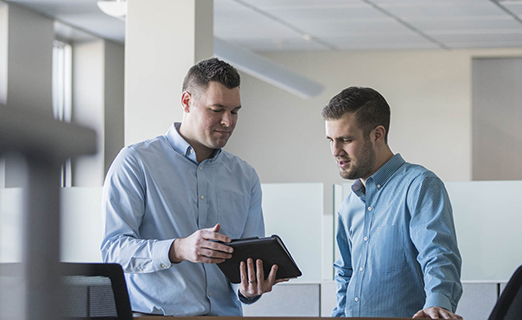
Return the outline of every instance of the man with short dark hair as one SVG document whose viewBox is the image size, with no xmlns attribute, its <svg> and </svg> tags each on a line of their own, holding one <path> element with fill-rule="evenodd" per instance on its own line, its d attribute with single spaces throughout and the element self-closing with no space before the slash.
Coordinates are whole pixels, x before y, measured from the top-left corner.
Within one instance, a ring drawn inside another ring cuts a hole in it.
<svg viewBox="0 0 522 320">
<path fill-rule="evenodd" d="M 350 87 L 333 97 L 322 112 L 326 127 L 326 137 L 330 142 L 332 154 L 336 159 L 341 177 L 354 180 L 352 192 L 343 203 L 338 213 L 337 243 L 340 251 L 340 258 L 335 262 L 337 289 L 337 304 L 331 316 L 362 317 L 401 317 L 454 319 L 461 318 L 454 313 L 462 293 L 462 286 L 460 281 L 461 257 L 458 249 L 451 205 L 443 183 L 434 173 L 421 166 L 405 162 L 400 154 L 393 154 L 387 143 L 390 120 L 390 109 L 385 99 L 376 91 L 370 88 Z"/>
<path fill-rule="evenodd" d="M 223 150 L 235 127 L 241 103 L 239 90 L 240 76 L 232 66 L 214 57 L 199 63 L 190 69 L 184 81 L 181 102 L 183 113 L 182 122 L 173 124 L 166 134 L 123 148 L 113 162 L 105 180 L 103 194 L 103 210 L 106 216 L 106 227 L 101 249 L 104 262 L 117 262 L 123 266 L 133 311 L 148 314 L 184 316 L 205 315 L 242 316 L 241 302 L 252 303 L 281 280 L 275 280 L 277 265 L 273 266 L 267 280 L 261 272 L 256 274 L 252 258 L 241 264 L 241 285 L 233 287 L 216 265 L 230 258 L 233 249 L 226 245 L 233 238 L 264 237 L 264 224 L 261 205 L 261 188 L 259 179 L 254 169 L 238 157 Z M 262 271 L 262 260 L 257 260 L 255 266 Z"/>
</svg>

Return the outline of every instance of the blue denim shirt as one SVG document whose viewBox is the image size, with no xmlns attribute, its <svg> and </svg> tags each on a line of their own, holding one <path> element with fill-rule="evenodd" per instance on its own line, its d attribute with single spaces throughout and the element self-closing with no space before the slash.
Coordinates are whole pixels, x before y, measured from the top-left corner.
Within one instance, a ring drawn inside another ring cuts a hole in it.
<svg viewBox="0 0 522 320">
<path fill-rule="evenodd" d="M 397 153 L 373 175 L 366 180 L 366 187 L 357 179 L 352 186 L 352 192 L 342 204 L 338 216 L 337 242 L 340 250 L 340 258 L 335 262 L 337 291 L 337 305 L 331 316 L 364 317 L 411 317 L 420 309 L 436 306 L 442 307 L 454 312 L 462 293 L 462 286 L 460 281 L 461 265 L 450 201 L 442 181 L 432 172 L 421 166 L 408 163 Z"/>
<path fill-rule="evenodd" d="M 237 286 L 233 287 L 215 264 L 197 264 L 187 261 L 176 264 L 171 263 L 168 255 L 171 244 L 176 238 L 187 237 L 197 230 L 212 227 L 217 223 L 221 224 L 221 233 L 233 238 L 264 237 L 264 224 L 261 205 L 261 186 L 255 170 L 243 160 L 223 150 L 217 150 L 213 157 L 198 164 L 195 153 L 190 146 L 178 133 L 179 124 L 175 123 L 169 130 L 166 135 L 125 147 L 115 159 L 107 175 L 103 190 L 103 209 L 106 219 L 105 233 L 101 248 L 104 261 L 119 263 L 123 266 L 133 311 L 137 312 L 180 316 L 211 315 L 242 316 L 242 307 L 237 295 Z"/>
</svg>

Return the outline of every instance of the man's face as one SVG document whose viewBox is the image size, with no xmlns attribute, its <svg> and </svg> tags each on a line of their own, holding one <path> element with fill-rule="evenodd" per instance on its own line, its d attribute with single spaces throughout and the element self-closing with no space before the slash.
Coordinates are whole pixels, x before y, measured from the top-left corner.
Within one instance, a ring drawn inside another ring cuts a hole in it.
<svg viewBox="0 0 522 320">
<path fill-rule="evenodd" d="M 185 125 L 191 142 L 197 144 L 199 148 L 214 149 L 218 149 L 225 146 L 235 127 L 238 116 L 238 112 L 241 107 L 240 95 L 238 87 L 230 89 L 218 82 L 210 81 L 206 91 L 203 89 L 198 92 L 194 92 L 191 96 L 188 108 L 185 108 L 186 118 L 183 122 L 182 127 Z"/>
<path fill-rule="evenodd" d="M 330 143 L 331 151 L 337 162 L 341 177 L 345 179 L 361 179 L 365 180 L 373 173 L 376 160 L 376 155 L 369 137 L 365 137 L 364 133 L 359 127 L 356 122 L 356 118 L 352 113 L 347 113 L 339 119 L 335 120 L 326 120 L 326 136 Z"/>
</svg>

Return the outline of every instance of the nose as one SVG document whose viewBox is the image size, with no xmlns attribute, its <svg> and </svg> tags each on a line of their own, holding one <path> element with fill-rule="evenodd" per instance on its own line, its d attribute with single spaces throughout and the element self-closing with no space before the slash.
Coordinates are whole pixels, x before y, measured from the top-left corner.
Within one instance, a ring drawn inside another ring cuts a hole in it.
<svg viewBox="0 0 522 320">
<path fill-rule="evenodd" d="M 331 142 L 331 151 L 333 156 L 337 158 L 337 157 L 345 155 L 345 151 L 342 148 L 342 144 L 334 140 L 332 141 Z"/>
<path fill-rule="evenodd" d="M 231 126 L 233 122 L 232 115 L 230 112 L 223 112 L 223 114 L 221 120 L 221 125 L 225 127 L 229 127 Z"/>
</svg>

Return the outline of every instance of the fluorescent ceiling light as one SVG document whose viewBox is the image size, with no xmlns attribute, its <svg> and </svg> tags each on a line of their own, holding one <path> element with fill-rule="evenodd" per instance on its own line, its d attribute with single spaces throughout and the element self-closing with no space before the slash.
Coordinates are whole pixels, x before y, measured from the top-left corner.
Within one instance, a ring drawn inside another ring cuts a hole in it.
<svg viewBox="0 0 522 320">
<path fill-rule="evenodd" d="M 317 95 L 323 90 L 324 86 L 303 76 L 286 69 L 246 49 L 236 46 L 214 37 L 214 55 L 228 62 L 238 69 L 280 88 L 304 98 L 310 98 Z"/>
<path fill-rule="evenodd" d="M 97 4 L 100 10 L 104 12 L 106 14 L 114 17 L 124 21 L 127 13 L 127 1 L 125 0 L 117 0 L 115 1 L 98 1 Z"/>
</svg>

